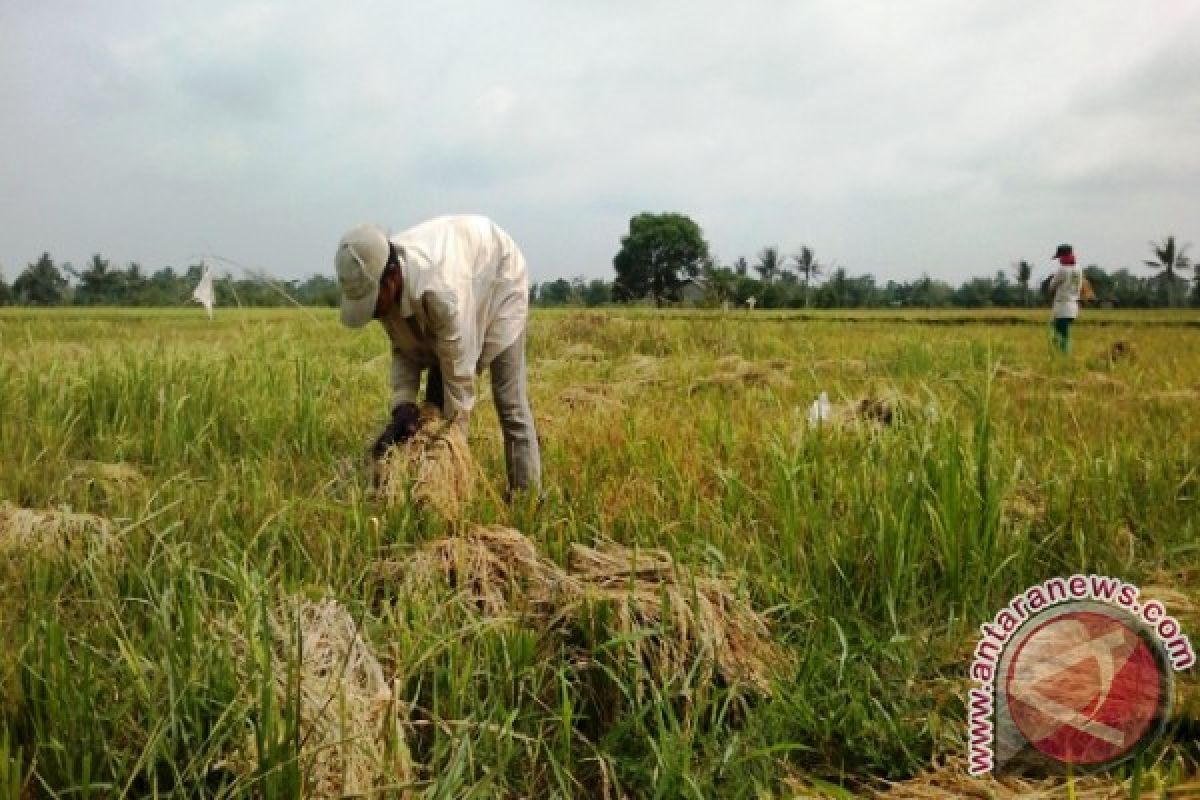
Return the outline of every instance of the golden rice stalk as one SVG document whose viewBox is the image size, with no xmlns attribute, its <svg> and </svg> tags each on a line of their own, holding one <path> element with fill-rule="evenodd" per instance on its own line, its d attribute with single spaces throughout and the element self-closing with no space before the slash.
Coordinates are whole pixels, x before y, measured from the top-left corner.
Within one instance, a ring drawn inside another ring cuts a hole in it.
<svg viewBox="0 0 1200 800">
<path fill-rule="evenodd" d="M 232 626 L 225 626 L 243 675 L 250 673 L 250 662 L 269 663 L 278 707 L 295 700 L 298 689 L 302 768 L 307 780 L 305 797 L 334 798 L 369 795 L 385 782 L 412 782 L 413 768 L 401 722 L 408 715 L 350 613 L 334 599 L 289 598 L 268 614 L 272 651 L 255 656 L 255 645 Z M 254 735 L 250 734 L 242 751 L 226 763 L 238 774 L 252 774 L 259 762 Z M 298 685 L 288 683 L 291 670 L 298 676 Z"/>
<path fill-rule="evenodd" d="M 77 556 L 93 546 L 107 551 L 116 546 L 114 527 L 110 521 L 97 515 L 64 511 L 21 508 L 5 502 L 0 504 L 0 552 L 9 555 L 24 551 L 46 556 L 73 554 Z"/>
<path fill-rule="evenodd" d="M 378 496 L 391 508 L 410 499 L 416 505 L 434 510 L 450 522 L 459 520 L 473 493 L 476 469 L 464 431 L 458 426 L 446 422 L 434 405 L 426 405 L 421 410 L 421 426 L 417 433 L 407 441 L 392 447 L 377 466 Z"/>
<path fill-rule="evenodd" d="M 697 574 L 676 563 L 665 549 L 631 549 L 606 541 L 595 548 L 574 544 L 569 555 L 569 573 L 575 581 L 563 587 L 568 591 L 558 599 L 558 621 L 579 621 L 597 603 L 606 603 L 613 611 L 611 636 L 629 641 L 643 664 L 660 680 L 670 681 L 684 678 L 698 661 L 711 674 L 713 670 L 728 682 L 744 684 L 769 694 L 771 675 L 783 658 L 771 640 L 765 618 L 736 596 L 725 578 Z"/>
</svg>

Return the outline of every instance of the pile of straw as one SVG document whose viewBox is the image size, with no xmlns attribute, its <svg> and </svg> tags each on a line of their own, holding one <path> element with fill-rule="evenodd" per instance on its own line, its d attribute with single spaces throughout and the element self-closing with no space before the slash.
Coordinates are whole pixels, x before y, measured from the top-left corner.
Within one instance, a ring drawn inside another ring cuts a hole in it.
<svg viewBox="0 0 1200 800">
<path fill-rule="evenodd" d="M 823 359 L 812 362 L 810 366 L 816 370 L 833 370 L 852 373 L 863 374 L 868 371 L 868 366 L 865 361 L 858 359 L 842 358 L 844 359 Z"/>
<path fill-rule="evenodd" d="M 580 342 L 569 345 L 561 351 L 561 357 L 569 361 L 600 361 L 606 359 L 605 352 L 591 344 L 584 342 Z"/>
<path fill-rule="evenodd" d="M 113 524 L 108 520 L 96 515 L 66 511 L 21 508 L 5 502 L 0 504 L 0 552 L 6 555 L 25 552 L 46 556 L 77 555 L 84 553 L 91 547 L 107 550 L 115 548 L 117 542 Z"/>
<path fill-rule="evenodd" d="M 1004 498 L 1001 505 L 1001 512 L 1004 517 L 1016 522 L 1034 522 L 1045 518 L 1047 511 L 1047 504 L 1045 498 L 1036 487 L 1027 484 L 1023 484 L 1015 487 L 1011 493 Z"/>
<path fill-rule="evenodd" d="M 889 427 L 907 418 L 912 418 L 917 412 L 916 404 L 893 390 L 886 390 L 878 393 L 868 393 L 851 402 L 832 405 L 826 417 L 816 423 L 821 427 L 839 430 L 852 429 L 866 429 L 877 430 Z"/>
<path fill-rule="evenodd" d="M 1108 360 L 1113 363 L 1122 360 L 1135 360 L 1136 353 L 1132 343 L 1124 340 L 1119 340 L 1110 347 L 1108 354 Z"/>
<path fill-rule="evenodd" d="M 625 403 L 619 398 L 611 395 L 609 387 L 602 385 L 580 385 L 566 388 L 560 392 L 558 399 L 561 404 L 571 411 L 593 410 L 609 412 L 625 409 Z"/>
<path fill-rule="evenodd" d="M 417 433 L 406 442 L 392 447 L 376 466 L 377 494 L 387 506 L 395 507 L 410 499 L 415 505 L 436 511 L 449 521 L 457 521 L 472 496 L 476 471 L 464 430 L 459 426 L 448 423 L 434 405 L 424 405 L 421 410 L 421 426 Z"/>
<path fill-rule="evenodd" d="M 791 364 L 785 359 L 773 359 L 763 362 L 747 361 L 736 354 L 719 359 L 716 364 L 717 369 L 714 373 L 693 383 L 690 391 L 713 387 L 733 387 L 744 386 L 762 388 L 786 388 L 792 386 L 792 381 L 788 374 Z"/>
<path fill-rule="evenodd" d="M 1071 390 L 1082 388 L 1100 388 L 1113 390 L 1113 392 L 1120 392 L 1126 390 L 1129 386 L 1123 381 L 1101 372 L 1091 371 L 1086 373 L 1078 379 L 1062 378 L 1055 380 L 1056 389 Z"/>
<path fill-rule="evenodd" d="M 1055 800 L 1068 796 L 1083 800 L 1119 800 L 1129 797 L 1130 788 L 1125 783 L 1114 777 L 1076 777 L 1069 791 L 1064 778 L 1027 779 L 1014 777 L 973 777 L 967 772 L 965 760 L 953 759 L 910 780 L 893 784 L 874 796 L 891 800 L 961 800 L 968 798 L 975 800 L 1017 800 L 1023 798 L 1034 800 Z"/>
<path fill-rule="evenodd" d="M 515 529 L 494 525 L 474 527 L 463 535 L 442 538 L 427 544 L 406 563 L 384 562 L 376 569 L 384 579 L 395 578 L 410 585 L 426 583 L 435 578 L 444 581 L 479 612 L 489 616 L 502 616 L 517 610 L 524 610 L 543 601 L 569 579 L 557 565 L 540 555 L 532 541 Z"/>
<path fill-rule="evenodd" d="M 448 583 L 484 615 L 501 616 L 518 611 L 547 631 L 573 638 L 574 632 L 595 630 L 595 621 L 601 621 L 608 641 L 629 641 L 638 660 L 662 683 L 681 683 L 698 664 L 703 678 L 717 674 L 727 682 L 769 693 L 771 672 L 782 662 L 781 653 L 771 641 L 766 619 L 735 594 L 729 581 L 722 577 L 696 574 L 675 562 L 669 553 L 660 549 L 629 549 L 608 541 L 594 548 L 573 544 L 566 571 L 539 554 L 535 544 L 518 531 L 500 526 L 474 528 L 462 536 L 445 538 L 427 544 L 407 563 L 388 566 L 387 571 L 401 580 L 422 582 L 432 575 Z M 602 605 L 612 613 L 597 614 Z"/>
<path fill-rule="evenodd" d="M 290 598 L 268 615 L 272 651 L 257 657 L 257 664 L 269 664 L 278 709 L 298 698 L 302 769 L 306 777 L 306 797 L 322 798 L 368 795 L 385 781 L 411 783 L 414 774 L 400 721 L 405 716 L 377 658 L 360 634 L 352 615 L 336 601 Z M 226 762 L 236 773 L 248 775 L 257 770 L 260 760 L 253 734 L 249 734 L 244 751 Z M 254 646 L 236 630 L 229 630 L 243 675 L 248 675 Z"/>
<path fill-rule="evenodd" d="M 603 615 L 609 638 L 628 642 L 642 664 L 660 681 L 682 683 L 698 663 L 702 681 L 717 673 L 728 683 L 747 685 L 764 694 L 770 694 L 770 676 L 783 659 L 770 639 L 766 618 L 736 596 L 726 578 L 698 574 L 676 563 L 665 549 L 631 549 L 605 541 L 595 548 L 574 544 L 569 555 L 570 594 L 562 599 L 556 619 L 590 627 L 597 604 L 605 604 L 613 613 Z"/>
<path fill-rule="evenodd" d="M 127 495 L 143 490 L 148 482 L 140 470 L 130 464 L 118 462 L 113 463 L 83 460 L 73 463 L 67 474 L 67 482 L 72 483 L 80 483 L 98 490 L 106 496 L 114 497 Z"/>
</svg>

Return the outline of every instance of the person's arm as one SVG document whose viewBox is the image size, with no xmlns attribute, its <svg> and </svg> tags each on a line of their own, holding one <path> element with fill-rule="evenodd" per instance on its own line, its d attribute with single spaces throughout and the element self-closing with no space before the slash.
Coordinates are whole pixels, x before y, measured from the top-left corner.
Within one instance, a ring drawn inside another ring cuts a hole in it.
<svg viewBox="0 0 1200 800">
<path fill-rule="evenodd" d="M 460 316 L 454 296 L 448 293 L 429 291 L 422 298 L 430 331 L 434 337 L 433 347 L 437 356 L 441 373 L 444 396 L 444 412 L 446 419 L 465 428 L 474 404 L 474 370 L 467 358 L 467 333 L 465 326 L 471 324 L 472 320 L 466 320 Z"/>
<path fill-rule="evenodd" d="M 403 404 L 415 404 L 420 383 L 421 372 L 419 368 L 397 351 L 393 349 L 392 356 L 390 379 L 391 393 L 390 408 L 394 409 Z"/>
<path fill-rule="evenodd" d="M 418 409 L 415 402 L 420 378 L 420 370 L 397 351 L 393 349 L 390 381 L 392 390 L 390 408 L 389 422 L 373 444 L 370 454 L 376 459 L 382 458 L 391 446 L 405 441 L 415 434 L 420 426 Z"/>
</svg>

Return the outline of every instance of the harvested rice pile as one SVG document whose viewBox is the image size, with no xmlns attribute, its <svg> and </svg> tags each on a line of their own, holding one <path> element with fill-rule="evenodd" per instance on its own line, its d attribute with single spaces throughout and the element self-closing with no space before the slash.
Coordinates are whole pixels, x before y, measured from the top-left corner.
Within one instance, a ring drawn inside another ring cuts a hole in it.
<svg viewBox="0 0 1200 800">
<path fill-rule="evenodd" d="M 561 351 L 561 357 L 569 361 L 598 361 L 606 359 L 603 351 L 593 345 L 585 342 L 571 344 Z"/>
<path fill-rule="evenodd" d="M 107 551 L 117 545 L 111 521 L 96 515 L 55 510 L 43 510 L 22 508 L 6 503 L 0 503 L 0 553 L 32 552 L 41 555 L 80 554 L 93 546 Z"/>
<path fill-rule="evenodd" d="M 1029 369 L 1021 367 L 1011 367 L 1001 364 L 995 368 L 994 373 L 997 377 L 1010 378 L 1022 381 L 1028 381 L 1040 378 Z"/>
<path fill-rule="evenodd" d="M 1162 603 L 1168 614 L 1176 619 L 1182 627 L 1182 632 L 1188 636 L 1194 648 L 1200 645 L 1200 587 L 1200 569 L 1184 570 L 1173 573 L 1163 572 L 1153 577 L 1154 582 L 1141 588 L 1139 602 L 1144 603 L 1154 599 Z M 1194 667 L 1188 670 L 1176 673 L 1174 717 L 1200 721 L 1200 669 Z"/>
<path fill-rule="evenodd" d="M 1164 401 L 1183 401 L 1188 402 L 1200 400 L 1200 389 L 1178 389 L 1174 390 L 1164 390 L 1150 393 L 1148 396 L 1153 399 Z"/>
<path fill-rule="evenodd" d="M 436 511 L 449 521 L 458 521 L 473 492 L 476 469 L 464 431 L 446 422 L 434 405 L 426 405 L 421 408 L 421 428 L 412 438 L 402 444 L 393 446 L 377 465 L 378 496 L 391 508 L 409 499 L 417 505 Z"/>
<path fill-rule="evenodd" d="M 1056 800 L 1068 796 L 1081 800 L 1122 800 L 1130 796 L 1129 789 L 1124 782 L 1112 777 L 1082 777 L 1073 779 L 1073 793 L 1068 794 L 1066 780 L 1062 778 L 1031 780 L 1019 778 L 973 777 L 967 772 L 964 760 L 956 759 L 943 766 L 932 769 L 911 780 L 891 785 L 887 790 L 877 793 L 877 797 L 893 800 L 961 800 L 968 798 L 975 800 L 1017 800 L 1023 798 L 1034 800 Z M 1149 797 L 1149 787 L 1142 785 Z"/>
<path fill-rule="evenodd" d="M 279 709 L 298 695 L 302 762 L 308 797 L 325 798 L 365 795 L 383 783 L 412 782 L 413 771 L 400 722 L 404 715 L 380 665 L 348 611 L 334 600 L 315 601 L 293 598 L 271 613 L 268 620 L 272 638 L 270 654 L 254 655 L 255 646 L 237 631 L 229 631 L 243 673 L 249 673 L 249 660 L 264 665 L 269 661 Z M 232 757 L 227 765 L 239 774 L 252 775 L 259 763 L 254 734 L 248 734 L 244 752 Z M 289 671 L 294 669 L 299 681 L 289 686 Z"/>
<path fill-rule="evenodd" d="M 630 549 L 609 541 L 596 548 L 572 545 L 568 571 L 575 580 L 575 595 L 566 597 L 558 612 L 559 620 L 585 619 L 597 602 L 606 602 L 615 613 L 607 619 L 611 638 L 629 641 L 641 660 L 661 681 L 684 679 L 700 658 L 711 664 L 726 681 L 747 684 L 767 695 L 770 691 L 770 676 L 782 657 L 770 640 L 766 619 L 737 597 L 727 581 L 718 577 L 699 575 L 675 563 L 669 552 L 659 549 Z"/>
<path fill-rule="evenodd" d="M 408 562 L 384 562 L 378 569 L 382 577 L 414 583 L 423 583 L 435 577 L 445 581 L 482 613 L 491 616 L 499 616 L 544 600 L 570 579 L 557 565 L 541 556 L 533 542 L 518 531 L 498 525 L 475 527 L 463 535 L 443 538 L 427 544 Z"/>
<path fill-rule="evenodd" d="M 143 490 L 147 484 L 146 478 L 140 470 L 130 464 L 89 461 L 76 461 L 67 473 L 67 483 L 83 484 L 96 489 L 106 496 L 116 497 L 123 496 Z"/>
<path fill-rule="evenodd" d="M 571 411 L 582 410 L 618 411 L 624 408 L 625 404 L 620 398 L 612 396 L 609 392 L 609 387 L 598 385 L 582 385 L 565 388 L 559 395 L 558 399 L 560 403 Z"/>
<path fill-rule="evenodd" d="M 830 370 L 844 372 L 862 374 L 868 372 L 868 366 L 865 361 L 858 359 L 850 359 L 824 359 L 815 361 L 810 364 L 812 368 L 818 370 Z"/>
<path fill-rule="evenodd" d="M 826 428 L 839 429 L 880 429 L 889 427 L 898 422 L 923 414 L 928 417 L 936 416 L 936 409 L 932 406 L 923 410 L 919 408 L 917 403 L 892 390 L 888 389 L 880 392 L 866 394 L 855 400 L 847 403 L 830 405 L 827 410 L 823 409 L 818 419 L 813 423 L 813 416 L 810 410 L 810 423 Z"/>
<path fill-rule="evenodd" d="M 1068 390 L 1080 388 L 1099 388 L 1110 389 L 1117 393 L 1125 390 L 1129 387 L 1124 381 L 1110 376 L 1102 372 L 1090 371 L 1078 379 L 1061 378 L 1056 380 L 1055 387 Z"/>
<path fill-rule="evenodd" d="M 501 616 L 518 610 L 549 630 L 569 634 L 572 629 L 592 629 L 596 608 L 603 603 L 613 612 L 604 618 L 608 639 L 631 642 L 640 661 L 660 680 L 667 682 L 683 679 L 700 660 L 729 683 L 738 683 L 768 694 L 772 672 L 782 661 L 781 653 L 770 640 L 766 619 L 735 595 L 728 581 L 719 577 L 698 575 L 674 562 L 670 554 L 660 549 L 632 550 L 607 541 L 596 548 L 573 544 L 567 571 L 539 554 L 534 543 L 518 531 L 500 526 L 472 528 L 466 535 L 441 539 L 425 545 L 410 561 L 385 567 L 385 573 L 403 581 L 423 581 L 434 574 L 470 600 L 484 615 Z"/>
<path fill-rule="evenodd" d="M 1013 521 L 1024 522 L 1034 522 L 1044 518 L 1047 511 L 1046 501 L 1037 487 L 1026 484 L 1015 486 L 1013 491 L 1002 500 L 1001 511 L 1003 516 Z"/>
<path fill-rule="evenodd" d="M 791 364 L 785 359 L 773 359 L 763 362 L 749 362 L 736 354 L 719 359 L 716 364 L 716 371 L 710 376 L 698 380 L 690 387 L 693 392 L 702 388 L 747 386 L 763 388 L 786 388 L 792 385 L 792 381 L 788 374 Z"/>
<path fill-rule="evenodd" d="M 1135 360 L 1135 350 L 1131 342 L 1123 340 L 1119 340 L 1110 347 L 1108 354 L 1109 361 L 1114 362 L 1127 359 L 1131 360 Z"/>
</svg>

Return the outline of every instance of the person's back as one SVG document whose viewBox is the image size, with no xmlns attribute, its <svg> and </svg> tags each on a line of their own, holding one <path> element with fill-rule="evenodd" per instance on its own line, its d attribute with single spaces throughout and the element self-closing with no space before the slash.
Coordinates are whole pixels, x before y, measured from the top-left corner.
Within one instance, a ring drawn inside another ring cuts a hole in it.
<svg viewBox="0 0 1200 800">
<path fill-rule="evenodd" d="M 1053 313 L 1056 318 L 1077 318 L 1079 311 L 1079 304 L 1083 281 L 1082 272 L 1075 263 L 1062 263 L 1053 276 L 1051 285 L 1054 291 L 1053 300 Z"/>
<path fill-rule="evenodd" d="M 1069 348 L 1070 326 L 1078 315 L 1080 296 L 1084 281 L 1081 270 L 1077 266 L 1072 247 L 1067 244 L 1060 244 L 1053 258 L 1059 262 L 1058 268 L 1050 280 L 1049 289 L 1053 294 L 1052 322 L 1056 343 L 1063 352 L 1067 352 Z"/>
</svg>

